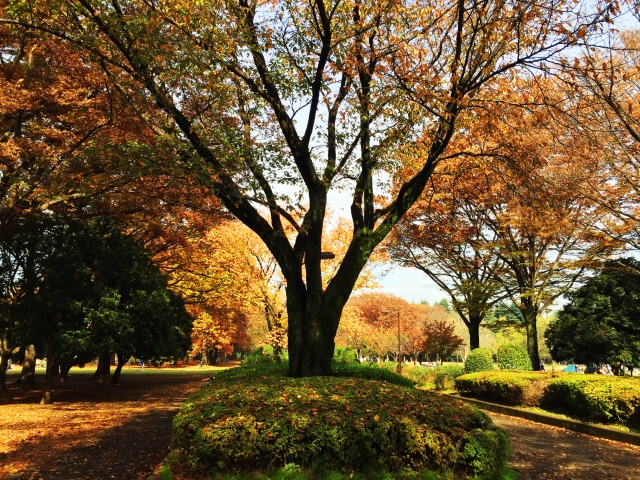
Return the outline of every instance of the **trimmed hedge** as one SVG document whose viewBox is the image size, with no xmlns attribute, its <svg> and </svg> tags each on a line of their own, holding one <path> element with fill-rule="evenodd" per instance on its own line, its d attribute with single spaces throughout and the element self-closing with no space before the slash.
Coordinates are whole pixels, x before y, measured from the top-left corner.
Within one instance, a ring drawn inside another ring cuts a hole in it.
<svg viewBox="0 0 640 480">
<path fill-rule="evenodd" d="M 496 356 L 498 367 L 502 370 L 512 370 L 533 371 L 531 361 L 526 349 L 519 345 L 513 344 L 507 344 L 501 346 L 497 349 Z"/>
<path fill-rule="evenodd" d="M 403 369 L 403 376 L 413 381 L 419 387 L 430 389 L 443 390 L 455 388 L 455 379 L 464 373 L 464 367 L 460 365 L 441 365 L 434 368 L 419 366 L 405 366 Z"/>
<path fill-rule="evenodd" d="M 561 372 L 519 372 L 498 371 L 494 372 L 482 372 L 464 375 L 456 379 L 456 389 L 465 395 L 507 405 L 518 406 L 540 406 L 551 411 L 557 411 L 579 418 L 604 422 L 617 422 L 636 427 L 640 426 L 640 380 L 636 378 L 595 375 L 574 374 Z"/>
<path fill-rule="evenodd" d="M 545 372 L 526 372 L 493 371 L 489 372 L 480 372 L 464 375 L 456 379 L 455 386 L 457 390 L 475 398 L 481 399 L 512 406 L 538 406 L 545 387 L 549 379 Z"/>
<path fill-rule="evenodd" d="M 615 422 L 624 423 L 636 427 L 640 427 L 640 381 L 627 377 L 621 377 L 581 375 L 570 375 L 551 379 L 546 388 L 545 395 L 541 400 L 541 405 L 548 408 L 552 408 L 581 417 L 606 422 Z"/>
<path fill-rule="evenodd" d="M 478 348 L 471 351 L 468 355 L 466 360 L 464 369 L 465 373 L 470 373 L 493 370 L 493 360 L 492 362 L 493 353 L 489 348 Z"/>
<path fill-rule="evenodd" d="M 472 475 L 495 478 L 503 471 L 510 450 L 506 433 L 494 425 L 483 412 L 458 400 L 424 391 L 410 389 L 384 382 L 359 378 L 313 377 L 296 379 L 276 374 L 274 368 L 262 376 L 258 370 L 249 379 L 243 367 L 218 374 L 214 382 L 191 396 L 173 422 L 172 444 L 179 463 L 193 472 L 249 472 L 292 463 L 307 467 L 320 464 L 326 468 L 350 472 L 361 472 L 372 468 L 392 472 L 402 468 L 450 471 L 463 476 Z"/>
</svg>

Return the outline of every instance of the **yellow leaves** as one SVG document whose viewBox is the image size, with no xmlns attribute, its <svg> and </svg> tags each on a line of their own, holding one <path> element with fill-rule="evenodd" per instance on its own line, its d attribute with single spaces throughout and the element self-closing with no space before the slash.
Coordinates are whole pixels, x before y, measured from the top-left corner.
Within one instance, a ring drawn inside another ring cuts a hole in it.
<svg viewBox="0 0 640 480">
<path fill-rule="evenodd" d="M 379 415 L 376 414 L 374 417 L 374 421 L 378 422 L 380 418 Z"/>
</svg>

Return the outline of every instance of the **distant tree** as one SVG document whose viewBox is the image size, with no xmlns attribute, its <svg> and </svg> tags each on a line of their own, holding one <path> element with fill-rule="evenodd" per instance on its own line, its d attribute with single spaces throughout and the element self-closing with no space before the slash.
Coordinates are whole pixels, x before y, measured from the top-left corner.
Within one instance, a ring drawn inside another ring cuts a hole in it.
<svg viewBox="0 0 640 480">
<path fill-rule="evenodd" d="M 450 305 L 448 299 L 444 298 L 434 303 L 434 306 L 441 306 L 447 313 L 451 313 L 452 311 L 451 305 Z"/>
<path fill-rule="evenodd" d="M 452 355 L 463 343 L 463 339 L 454 333 L 455 327 L 453 322 L 445 320 L 436 320 L 426 323 L 423 329 L 424 340 L 423 351 L 430 357 L 434 354 L 437 359 L 443 359 Z"/>
<path fill-rule="evenodd" d="M 550 324 L 545 334 L 546 342 L 555 360 L 571 360 L 582 363 L 608 363 L 615 364 L 619 362 L 635 365 L 640 365 L 640 272 L 640 261 L 632 258 L 624 258 L 606 262 L 603 268 L 580 288 L 566 295 L 570 301 L 558 314 L 556 320 Z"/>
</svg>

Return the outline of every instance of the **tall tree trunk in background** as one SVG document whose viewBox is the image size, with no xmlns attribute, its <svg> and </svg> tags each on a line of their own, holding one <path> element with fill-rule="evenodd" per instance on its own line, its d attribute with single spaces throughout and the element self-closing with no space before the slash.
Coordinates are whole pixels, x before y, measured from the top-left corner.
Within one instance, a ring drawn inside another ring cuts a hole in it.
<svg viewBox="0 0 640 480">
<path fill-rule="evenodd" d="M 0 393 L 7 393 L 6 382 L 6 375 L 8 363 L 9 355 L 7 354 L 0 354 Z"/>
<path fill-rule="evenodd" d="M 102 352 L 99 354 L 98 365 L 96 371 L 93 376 L 92 381 L 97 379 L 102 381 L 110 376 L 110 364 L 111 354 L 108 352 Z"/>
<path fill-rule="evenodd" d="M 527 349 L 531 362 L 533 370 L 536 371 L 540 370 L 540 361 L 538 345 L 537 320 L 538 312 L 535 307 L 526 307 L 521 310 L 524 320 L 526 330 L 527 342 Z"/>
<path fill-rule="evenodd" d="M 35 345 L 28 345 L 25 349 L 24 356 L 20 378 L 16 382 L 16 384 L 26 383 L 27 384 L 35 384 L 36 352 Z"/>
<path fill-rule="evenodd" d="M 119 380 L 122 368 L 127 361 L 130 355 L 119 352 L 117 355 L 117 366 L 111 379 L 111 384 L 115 384 L 119 383 Z"/>
<path fill-rule="evenodd" d="M 64 387 L 68 386 L 67 385 L 67 380 L 69 371 L 72 366 L 72 362 L 69 360 L 62 360 L 59 362 L 60 378 L 60 385 Z"/>
<path fill-rule="evenodd" d="M 46 371 L 44 388 L 42 397 L 40 403 L 42 405 L 47 405 L 52 403 L 51 393 L 53 388 L 55 377 L 59 369 L 59 356 L 56 350 L 55 342 L 50 338 L 45 344 Z"/>
</svg>

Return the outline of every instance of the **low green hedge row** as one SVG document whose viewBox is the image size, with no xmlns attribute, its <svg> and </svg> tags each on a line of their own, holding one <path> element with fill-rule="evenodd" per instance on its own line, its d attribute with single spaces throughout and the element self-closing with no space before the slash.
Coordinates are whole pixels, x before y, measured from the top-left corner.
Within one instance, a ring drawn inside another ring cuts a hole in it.
<svg viewBox="0 0 640 480">
<path fill-rule="evenodd" d="M 546 387 L 545 394 L 541 400 L 541 405 L 546 408 L 552 408 L 581 417 L 585 417 L 605 422 L 615 422 L 624 423 L 636 427 L 640 427 L 640 380 L 627 377 L 616 377 L 596 375 L 573 375 L 569 374 L 560 377 L 551 379 Z"/>
<path fill-rule="evenodd" d="M 640 381 L 636 378 L 544 372 L 521 372 L 491 371 L 464 375 L 456 379 L 456 389 L 462 393 L 477 398 L 513 406 L 540 406 L 548 410 L 562 412 L 578 418 L 597 421 L 621 423 L 636 427 L 640 425 Z"/>
<path fill-rule="evenodd" d="M 473 397 L 512 406 L 538 406 L 540 398 L 549 379 L 545 372 L 523 372 L 501 371 L 486 371 L 463 375 L 457 378 L 455 382 L 456 390 L 468 394 Z"/>
<path fill-rule="evenodd" d="M 486 415 L 478 409 L 451 398 L 382 381 L 353 378 L 327 377 L 289 378 L 272 368 L 265 375 L 254 369 L 249 377 L 242 367 L 219 374 L 211 384 L 190 397 L 173 422 L 172 444 L 179 463 L 193 472 L 248 472 L 267 469 L 292 463 L 306 468 L 320 464 L 329 469 L 351 472 L 362 472 L 372 468 L 392 472 L 401 469 L 449 471 L 462 476 L 475 475 L 488 478 L 497 478 L 505 466 L 510 450 L 506 433 L 494 425 Z"/>
<path fill-rule="evenodd" d="M 461 365 L 441 365 L 434 368 L 430 368 L 421 366 L 407 366 L 403 368 L 403 376 L 415 382 L 417 386 L 440 390 L 455 389 L 455 379 L 464 373 L 464 367 Z"/>
</svg>

